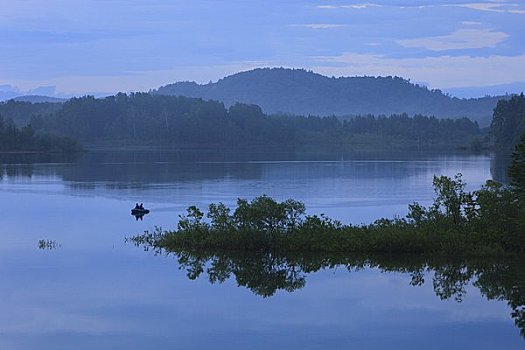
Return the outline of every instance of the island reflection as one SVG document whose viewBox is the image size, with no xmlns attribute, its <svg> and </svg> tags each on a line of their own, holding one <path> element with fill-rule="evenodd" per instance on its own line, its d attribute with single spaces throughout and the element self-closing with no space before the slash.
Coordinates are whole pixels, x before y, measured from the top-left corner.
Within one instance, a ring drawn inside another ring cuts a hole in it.
<svg viewBox="0 0 525 350">
<path fill-rule="evenodd" d="M 350 272 L 366 269 L 378 269 L 382 272 L 393 272 L 407 274 L 411 277 L 410 286 L 420 286 L 430 280 L 435 294 L 441 300 L 453 299 L 460 304 L 467 294 L 467 286 L 471 285 L 479 289 L 482 295 L 489 300 L 505 301 L 511 309 L 511 317 L 525 339 L 525 261 L 519 257 L 504 259 L 470 258 L 461 258 L 446 256 L 430 257 L 403 255 L 380 255 L 294 254 L 278 254 L 266 252 L 250 253 L 227 251 L 191 251 L 185 250 L 169 251 L 156 249 L 144 242 L 135 242 L 133 244 L 140 245 L 146 250 L 155 249 L 155 254 L 175 257 L 181 269 L 185 270 L 188 278 L 194 280 L 204 275 L 211 284 L 222 283 L 233 277 L 239 286 L 247 288 L 256 295 L 266 298 L 272 296 L 278 291 L 294 292 L 305 287 L 307 275 L 321 270 L 343 268 Z"/>
</svg>

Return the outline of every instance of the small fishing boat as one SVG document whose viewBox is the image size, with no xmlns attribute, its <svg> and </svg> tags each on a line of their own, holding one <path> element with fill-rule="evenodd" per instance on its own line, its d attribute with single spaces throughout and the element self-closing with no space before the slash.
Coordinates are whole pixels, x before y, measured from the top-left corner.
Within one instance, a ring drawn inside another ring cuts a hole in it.
<svg viewBox="0 0 525 350">
<path fill-rule="evenodd" d="M 141 217 L 150 212 L 150 210 L 144 208 L 143 203 L 140 204 L 140 206 L 137 202 L 135 206 L 131 211 L 131 215 L 138 217 Z"/>
<path fill-rule="evenodd" d="M 150 210 L 142 208 L 135 208 L 131 210 L 131 215 L 138 216 L 147 214 L 151 211 Z"/>
</svg>

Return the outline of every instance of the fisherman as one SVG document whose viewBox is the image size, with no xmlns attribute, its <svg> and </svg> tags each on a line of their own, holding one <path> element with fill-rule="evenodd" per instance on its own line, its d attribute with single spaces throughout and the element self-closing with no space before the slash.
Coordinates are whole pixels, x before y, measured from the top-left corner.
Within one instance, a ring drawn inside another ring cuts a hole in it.
<svg viewBox="0 0 525 350">
<path fill-rule="evenodd" d="M 140 209 L 144 209 L 143 204 L 142 202 L 138 208 Z"/>
<path fill-rule="evenodd" d="M 137 202 L 134 209 L 140 209 L 140 207 L 138 203 Z"/>
</svg>

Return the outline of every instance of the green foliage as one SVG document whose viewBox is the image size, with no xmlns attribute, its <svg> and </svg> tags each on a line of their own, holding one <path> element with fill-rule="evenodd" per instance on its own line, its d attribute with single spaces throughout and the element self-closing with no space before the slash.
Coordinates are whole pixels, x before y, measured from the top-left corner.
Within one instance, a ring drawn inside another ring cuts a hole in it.
<svg viewBox="0 0 525 350">
<path fill-rule="evenodd" d="M 229 214 L 231 210 L 222 203 L 216 204 L 213 203 L 209 205 L 207 216 L 211 220 L 213 229 L 218 231 L 231 229 L 232 223 L 232 218 Z"/>
<path fill-rule="evenodd" d="M 305 207 L 303 203 L 290 199 L 280 203 L 265 195 L 263 195 L 249 202 L 243 199 L 238 199 L 237 208 L 233 215 L 233 219 L 238 227 L 250 230 L 254 229 L 256 230 L 270 232 L 278 231 L 283 232 L 288 230 L 291 231 L 297 227 L 302 221 L 302 216 L 305 211 Z"/>
<path fill-rule="evenodd" d="M 416 202 L 414 202 L 408 206 L 409 213 L 407 215 L 407 219 L 411 220 L 413 222 L 415 226 L 419 226 L 425 221 L 430 219 L 428 212 L 425 207 L 424 207 L 420 204 Z"/>
<path fill-rule="evenodd" d="M 187 215 L 180 215 L 179 218 L 178 229 L 181 231 L 196 231 L 202 229 L 206 227 L 202 222 L 204 215 L 200 209 L 195 206 L 191 206 L 187 208 Z"/>
<path fill-rule="evenodd" d="M 500 242 L 507 242 L 506 245 L 516 245 L 515 248 L 523 250 L 524 235 L 522 234 L 525 221 L 523 217 L 524 212 L 523 201 L 518 199 L 515 192 L 499 183 L 489 180 L 480 190 L 473 192 L 476 199 L 476 217 L 471 221 L 475 224 L 478 231 L 493 234 L 501 232 L 505 233 L 504 239 Z"/>
<path fill-rule="evenodd" d="M 475 209 L 475 203 L 472 194 L 464 191 L 466 184 L 463 182 L 461 174 L 456 174 L 454 178 L 443 176 L 433 176 L 433 185 L 436 196 L 433 205 L 427 209 L 418 203 L 409 204 L 409 212 L 407 217 L 415 226 L 420 226 L 424 223 L 441 224 L 446 224 L 450 223 L 454 226 L 458 226 L 468 221 L 476 214 Z"/>
<path fill-rule="evenodd" d="M 439 211 L 443 208 L 445 217 L 451 219 L 454 225 L 460 225 L 467 217 L 472 215 L 473 203 L 472 194 L 464 192 L 466 184 L 462 181 L 462 174 L 458 174 L 452 179 L 445 176 L 436 177 L 434 175 L 433 182 L 434 189 L 437 196 L 432 209 L 435 211 Z"/>
<path fill-rule="evenodd" d="M 284 222 L 287 227 L 287 229 L 293 231 L 297 226 L 302 224 L 302 217 L 306 210 L 304 203 L 293 199 L 288 199 L 281 204 L 282 209 L 284 213 Z"/>
<path fill-rule="evenodd" d="M 262 195 L 249 202 L 243 199 L 238 199 L 237 205 L 238 205 L 233 215 L 235 221 L 242 229 L 255 229 L 255 230 L 272 232 L 276 229 L 281 227 L 285 217 L 285 213 L 281 204 L 266 195 Z"/>
<path fill-rule="evenodd" d="M 512 162 L 509 168 L 509 175 L 511 178 L 511 184 L 515 189 L 521 196 L 525 196 L 525 131 L 521 138 L 520 143 L 516 146 L 515 151 L 512 155 Z"/>
<path fill-rule="evenodd" d="M 500 148 L 511 149 L 517 145 L 523 133 L 525 133 L 525 97 L 523 94 L 519 95 L 515 95 L 509 100 L 500 100 L 494 110 L 493 118 L 491 126 L 491 133 L 494 137 L 496 146 Z"/>
<path fill-rule="evenodd" d="M 211 222 L 203 222 L 204 213 L 194 206 L 189 207 L 186 214 L 181 216 L 178 225 L 178 231 L 185 232 L 204 231 L 212 233 L 223 233 L 232 230 L 238 230 L 244 232 L 261 232 L 268 233 L 293 231 L 302 221 L 305 208 L 303 203 L 290 199 L 280 203 L 265 195 L 252 199 L 251 202 L 244 199 L 238 199 L 236 209 L 232 215 L 230 215 L 231 210 L 222 203 L 215 204 L 215 203 L 210 204 L 206 216 Z"/>
</svg>

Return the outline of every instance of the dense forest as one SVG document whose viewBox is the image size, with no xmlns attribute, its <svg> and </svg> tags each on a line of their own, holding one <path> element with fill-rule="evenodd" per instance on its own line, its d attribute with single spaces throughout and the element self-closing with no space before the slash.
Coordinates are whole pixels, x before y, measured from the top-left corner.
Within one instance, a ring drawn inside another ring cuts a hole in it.
<svg viewBox="0 0 525 350">
<path fill-rule="evenodd" d="M 521 137 L 525 131 L 525 96 L 523 94 L 514 96 L 509 100 L 500 100 L 495 108 L 491 128 L 491 133 L 493 136 L 496 147 L 502 149 L 511 149 L 519 143 Z"/>
<path fill-rule="evenodd" d="M 384 116 L 365 115 L 343 120 L 333 117 L 278 115 L 266 115 L 259 106 L 238 103 L 226 108 L 223 103 L 193 98 L 137 93 L 128 95 L 120 94 L 100 99 L 89 96 L 72 99 L 62 104 L 60 109 L 48 116 L 34 116 L 30 123 L 36 130 L 71 136 L 85 143 L 110 142 L 137 143 L 143 145 L 167 145 L 183 147 L 288 146 L 345 145 L 362 148 L 371 147 L 423 148 L 470 146 L 471 142 L 481 135 L 478 124 L 465 118 L 455 119 L 441 119 L 419 115 L 410 118 L 407 114 Z"/>
<path fill-rule="evenodd" d="M 71 152 L 80 151 L 82 148 L 77 142 L 69 137 L 35 133 L 35 131 L 30 124 L 19 129 L 12 120 L 4 120 L 0 115 L 0 152 L 9 152 L 14 151 L 19 152 L 23 151 L 28 152 Z"/>
<path fill-rule="evenodd" d="M 38 116 L 46 117 L 61 109 L 61 103 L 39 102 L 35 103 L 24 101 L 18 101 L 13 99 L 5 102 L 0 102 L 0 114 L 3 118 L 12 120 L 18 127 L 22 127 L 28 124 L 33 116 Z"/>
<path fill-rule="evenodd" d="M 152 93 L 184 96 L 218 100 L 230 106 L 238 102 L 259 105 L 265 113 L 289 113 L 298 115 L 341 116 L 369 114 L 380 115 L 400 114 L 405 113 L 412 115 L 418 114 L 433 115 L 439 118 L 454 118 L 467 117 L 478 122 L 483 126 L 489 126 L 492 115 L 492 111 L 500 97 L 488 97 L 472 99 L 460 99 L 443 94 L 440 90 L 431 90 L 399 77 L 328 77 L 301 69 L 265 68 L 235 74 L 224 78 L 215 83 L 201 85 L 193 82 L 179 82 L 161 87 Z"/>
</svg>

